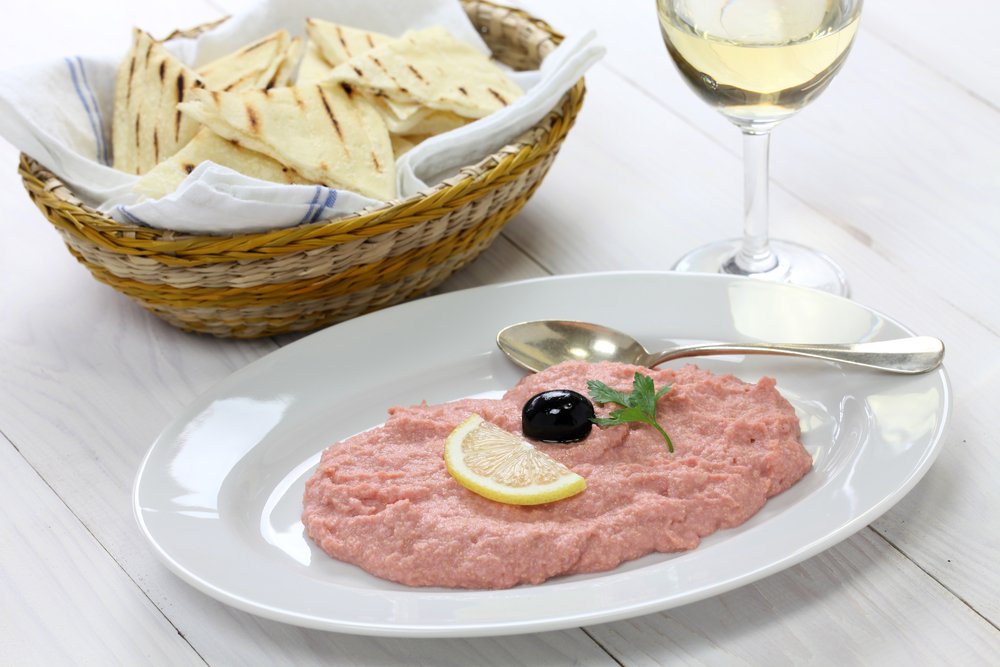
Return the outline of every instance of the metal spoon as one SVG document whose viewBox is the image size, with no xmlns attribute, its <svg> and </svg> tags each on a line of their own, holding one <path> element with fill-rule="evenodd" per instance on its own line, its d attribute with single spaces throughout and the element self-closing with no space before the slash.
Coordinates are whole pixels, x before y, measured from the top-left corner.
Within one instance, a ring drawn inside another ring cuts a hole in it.
<svg viewBox="0 0 1000 667">
<path fill-rule="evenodd" d="M 662 352 L 651 353 L 632 337 L 616 330 L 590 323 L 560 320 L 541 320 L 510 325 L 497 334 L 497 344 L 510 359 L 527 370 L 536 372 L 563 361 L 576 360 L 592 362 L 613 361 L 649 367 L 654 367 L 669 360 L 686 357 L 729 354 L 769 354 L 807 357 L 857 365 L 896 373 L 913 374 L 928 372 L 941 364 L 944 354 L 944 343 L 936 338 L 923 336 L 881 341 L 849 344 L 782 344 L 763 343 L 707 344 L 675 347 Z"/>
</svg>

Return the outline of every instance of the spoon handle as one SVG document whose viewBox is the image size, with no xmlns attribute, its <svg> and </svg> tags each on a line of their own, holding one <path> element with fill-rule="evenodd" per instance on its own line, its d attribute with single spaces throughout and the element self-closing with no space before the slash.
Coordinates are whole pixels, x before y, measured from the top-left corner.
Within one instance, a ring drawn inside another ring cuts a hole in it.
<svg viewBox="0 0 1000 667">
<path fill-rule="evenodd" d="M 672 359 L 700 356 L 735 354 L 768 354 L 807 357 L 856 365 L 903 374 L 916 374 L 930 371 L 941 364 L 944 354 L 944 343 L 935 337 L 921 336 L 882 341 L 848 344 L 783 344 L 759 343 L 694 345 L 675 348 L 659 354 L 651 354 L 647 366 L 653 367 Z"/>
</svg>

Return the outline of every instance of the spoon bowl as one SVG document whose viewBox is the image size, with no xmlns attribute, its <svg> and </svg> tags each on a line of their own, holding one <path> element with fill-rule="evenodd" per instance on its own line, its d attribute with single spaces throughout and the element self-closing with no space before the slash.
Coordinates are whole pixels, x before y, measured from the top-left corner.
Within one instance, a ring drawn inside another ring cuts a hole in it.
<svg viewBox="0 0 1000 667">
<path fill-rule="evenodd" d="M 628 334 L 597 324 L 568 320 L 539 320 L 510 325 L 497 334 L 497 345 L 513 362 L 530 371 L 537 372 L 561 362 L 571 360 L 590 362 L 610 361 L 649 367 L 654 367 L 669 360 L 686 357 L 731 354 L 768 354 L 805 357 L 849 364 L 895 373 L 910 374 L 924 373 L 940 366 L 944 355 L 944 344 L 937 338 L 922 336 L 861 343 L 807 344 L 765 343 L 710 344 L 679 346 L 660 352 L 651 353 Z"/>
</svg>

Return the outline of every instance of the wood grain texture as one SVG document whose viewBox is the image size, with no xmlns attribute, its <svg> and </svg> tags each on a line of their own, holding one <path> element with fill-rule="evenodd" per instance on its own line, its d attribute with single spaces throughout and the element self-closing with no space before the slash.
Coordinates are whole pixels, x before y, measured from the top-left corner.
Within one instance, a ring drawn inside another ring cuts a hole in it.
<svg viewBox="0 0 1000 667">
<path fill-rule="evenodd" d="M 17 511 L 4 511 L 0 523 L 0 655 L 0 664 L 14 665 L 204 664 L 195 651 L 178 635 L 162 612 L 148 599 L 41 477 L 29 466 L 9 441 L 0 435 L 0 505 Z"/>
<path fill-rule="evenodd" d="M 944 12 L 941 4 L 932 0 L 913 0 L 905 4 L 905 15 L 900 5 L 893 3 L 871 2 L 865 4 L 863 25 L 923 67 L 956 84 L 971 96 L 979 98 L 1000 109 L 1000 82 L 995 71 L 996 63 L 1000 62 L 1000 44 L 984 26 L 994 26 L 996 21 L 996 9 L 992 4 L 967 0 L 949 5 Z M 948 114 L 954 119 L 956 114 Z"/>
<path fill-rule="evenodd" d="M 1000 654 L 1000 633 L 982 618 L 971 618 L 965 605 L 933 580 L 918 575 L 913 564 L 867 529 L 854 538 L 767 580 L 717 597 L 660 614 L 588 628 L 589 633 L 625 665 L 756 665 L 765 663 L 772 666 L 905 664 L 926 665 L 988 665 Z"/>
<path fill-rule="evenodd" d="M 489 284 L 537 278 L 548 274 L 542 267 L 528 257 L 506 237 L 501 235 L 479 258 L 460 272 L 454 274 L 433 292 L 435 294 L 476 287 Z M 533 206 L 529 201 L 528 207 Z"/>
</svg>

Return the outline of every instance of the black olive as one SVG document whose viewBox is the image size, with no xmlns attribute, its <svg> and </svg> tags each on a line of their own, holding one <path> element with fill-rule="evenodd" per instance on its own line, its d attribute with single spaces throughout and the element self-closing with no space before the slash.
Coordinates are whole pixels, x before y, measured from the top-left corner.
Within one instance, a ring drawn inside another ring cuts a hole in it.
<svg viewBox="0 0 1000 667">
<path fill-rule="evenodd" d="M 526 437 L 547 442 L 573 442 L 585 439 L 592 429 L 591 419 L 595 414 L 593 405 L 589 399 L 575 391 L 564 389 L 557 389 L 539 393 L 528 400 L 522 409 L 522 432 Z"/>
</svg>

